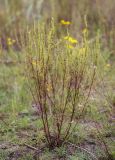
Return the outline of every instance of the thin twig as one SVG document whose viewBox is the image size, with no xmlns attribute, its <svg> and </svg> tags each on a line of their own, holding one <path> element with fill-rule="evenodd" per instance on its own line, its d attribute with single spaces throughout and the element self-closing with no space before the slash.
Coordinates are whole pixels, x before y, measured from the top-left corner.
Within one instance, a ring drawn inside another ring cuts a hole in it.
<svg viewBox="0 0 115 160">
<path fill-rule="evenodd" d="M 38 150 L 38 149 L 32 146 L 25 143 L 24 145 L 29 148 L 33 150 L 39 151 Z"/>
</svg>

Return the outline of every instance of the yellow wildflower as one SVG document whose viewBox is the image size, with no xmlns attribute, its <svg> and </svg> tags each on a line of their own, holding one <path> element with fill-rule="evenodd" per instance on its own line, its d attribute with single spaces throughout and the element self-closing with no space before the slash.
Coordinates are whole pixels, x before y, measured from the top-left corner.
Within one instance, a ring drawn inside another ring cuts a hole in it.
<svg viewBox="0 0 115 160">
<path fill-rule="evenodd" d="M 65 36 L 64 39 L 64 40 L 68 40 L 69 36 Z"/>
<path fill-rule="evenodd" d="M 10 42 L 9 40 L 8 45 L 11 46 L 12 44 L 11 40 Z"/>
<path fill-rule="evenodd" d="M 71 43 L 73 44 L 77 44 L 79 42 L 77 40 L 69 36 L 65 36 L 64 39 L 65 40 L 66 40 Z"/>
<path fill-rule="evenodd" d="M 10 38 L 7 38 L 7 44 L 10 46 L 14 44 L 15 42 L 16 41 Z"/>
<path fill-rule="evenodd" d="M 79 42 L 75 39 L 71 38 L 69 41 L 74 44 L 77 44 Z"/>
<path fill-rule="evenodd" d="M 8 38 L 7 41 L 7 43 L 9 46 L 12 45 L 12 41 L 11 38 Z"/>
<path fill-rule="evenodd" d="M 70 25 L 72 23 L 69 21 L 62 20 L 59 22 L 63 25 Z"/>
</svg>

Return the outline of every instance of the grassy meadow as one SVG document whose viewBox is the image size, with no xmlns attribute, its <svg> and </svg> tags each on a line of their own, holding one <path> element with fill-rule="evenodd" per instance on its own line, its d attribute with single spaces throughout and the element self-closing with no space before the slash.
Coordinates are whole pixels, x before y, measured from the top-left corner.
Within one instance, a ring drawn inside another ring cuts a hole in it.
<svg viewBox="0 0 115 160">
<path fill-rule="evenodd" d="M 115 160 L 115 44 L 115 20 L 114 16 L 115 4 L 115 0 L 70 0 L 32 0 L 28 1 L 24 0 L 0 0 L 0 160 L 77 160 Z"/>
</svg>

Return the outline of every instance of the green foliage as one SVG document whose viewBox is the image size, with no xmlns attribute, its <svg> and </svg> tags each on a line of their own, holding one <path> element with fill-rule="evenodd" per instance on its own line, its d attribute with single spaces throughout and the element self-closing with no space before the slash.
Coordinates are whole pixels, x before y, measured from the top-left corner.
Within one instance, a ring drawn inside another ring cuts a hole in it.
<svg viewBox="0 0 115 160">
<path fill-rule="evenodd" d="M 74 155 L 70 156 L 68 160 L 87 160 L 91 159 L 91 157 L 85 153 L 81 152 L 79 152 Z M 92 160 L 93 160 L 93 159 L 92 158 Z"/>
<path fill-rule="evenodd" d="M 61 147 L 55 148 L 56 155 L 60 158 L 66 157 L 67 153 L 67 151 L 65 147 L 63 146 Z"/>
<path fill-rule="evenodd" d="M 6 160 L 9 153 L 7 151 L 5 152 L 4 150 L 0 150 L 0 160 Z"/>
</svg>

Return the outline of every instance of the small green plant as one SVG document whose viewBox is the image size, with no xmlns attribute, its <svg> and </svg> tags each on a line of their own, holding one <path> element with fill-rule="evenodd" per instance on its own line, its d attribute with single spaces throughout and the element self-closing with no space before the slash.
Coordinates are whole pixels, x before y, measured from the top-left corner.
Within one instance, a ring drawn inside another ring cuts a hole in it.
<svg viewBox="0 0 115 160">
<path fill-rule="evenodd" d="M 68 160 L 90 160 L 91 159 L 92 160 L 88 155 L 82 152 L 79 152 L 69 157 Z"/>
<path fill-rule="evenodd" d="M 59 158 L 62 158 L 66 156 L 67 155 L 67 151 L 65 147 L 63 145 L 62 147 L 56 148 L 55 149 L 56 152 Z"/>
<path fill-rule="evenodd" d="M 8 155 L 10 153 L 1 149 L 0 152 L 0 160 L 6 160 L 6 159 Z"/>
<path fill-rule="evenodd" d="M 113 160 L 114 159 L 110 149 L 103 135 L 102 136 L 102 132 L 97 128 L 99 127 L 96 127 L 97 132 L 97 136 L 99 140 L 103 145 L 104 150 L 105 154 L 107 160 Z"/>
</svg>

